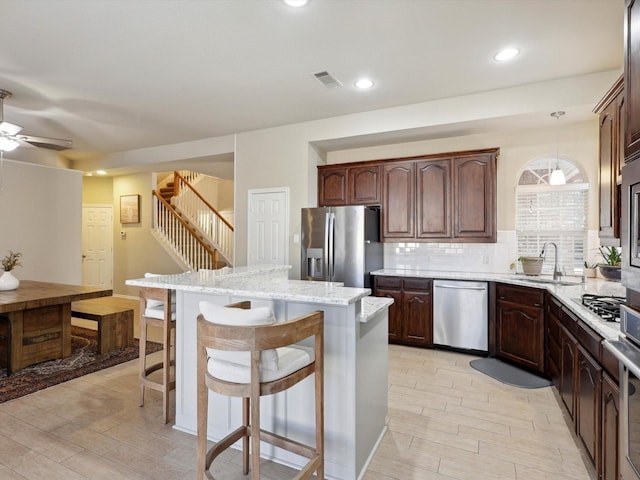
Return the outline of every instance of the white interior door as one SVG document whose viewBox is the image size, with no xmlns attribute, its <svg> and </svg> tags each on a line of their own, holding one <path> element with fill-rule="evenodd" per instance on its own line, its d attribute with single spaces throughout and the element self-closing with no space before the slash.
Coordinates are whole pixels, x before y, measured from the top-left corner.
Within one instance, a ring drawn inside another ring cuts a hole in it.
<svg viewBox="0 0 640 480">
<path fill-rule="evenodd" d="M 270 189 L 257 189 L 249 191 L 248 237 L 247 241 L 248 249 L 248 265 L 265 264 L 288 264 L 289 196 L 288 187 Z"/>
<path fill-rule="evenodd" d="M 82 246 L 83 254 L 82 271 L 83 285 L 106 288 L 112 288 L 113 284 L 113 206 L 103 206 L 83 205 L 82 234 Z"/>
</svg>

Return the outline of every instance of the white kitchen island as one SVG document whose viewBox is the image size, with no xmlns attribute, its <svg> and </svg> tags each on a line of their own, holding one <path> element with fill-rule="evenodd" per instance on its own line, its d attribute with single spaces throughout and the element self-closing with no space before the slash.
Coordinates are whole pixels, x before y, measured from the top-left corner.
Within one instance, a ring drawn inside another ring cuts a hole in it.
<svg viewBox="0 0 640 480">
<path fill-rule="evenodd" d="M 385 419 L 387 412 L 388 307 L 393 301 L 387 298 L 368 297 L 370 289 L 348 288 L 335 283 L 287 280 L 288 266 L 237 267 L 226 271 L 210 271 L 127 280 L 126 285 L 174 289 L 176 293 L 176 406 L 175 429 L 196 434 L 196 321 L 201 300 L 223 305 L 250 299 L 253 307 L 270 306 L 278 321 L 285 321 L 316 310 L 324 311 L 325 333 L 325 395 L 325 473 L 327 478 L 353 480 L 361 478 L 367 465 L 386 429 Z M 314 444 L 314 401 L 313 376 L 287 391 L 261 399 L 262 427 L 309 444 Z M 214 441 L 221 439 L 241 423 L 240 399 L 226 397 L 209 392 L 209 437 Z M 262 456 L 298 468 L 305 463 L 305 459 L 263 443 Z"/>
</svg>

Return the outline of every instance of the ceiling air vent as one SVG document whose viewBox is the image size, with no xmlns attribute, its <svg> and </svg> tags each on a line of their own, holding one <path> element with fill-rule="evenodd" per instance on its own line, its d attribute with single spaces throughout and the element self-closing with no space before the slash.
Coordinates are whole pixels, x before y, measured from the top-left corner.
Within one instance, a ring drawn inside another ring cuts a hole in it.
<svg viewBox="0 0 640 480">
<path fill-rule="evenodd" d="M 343 85 L 334 77 L 326 71 L 315 73 L 312 75 L 319 81 L 327 88 L 335 88 Z"/>
</svg>

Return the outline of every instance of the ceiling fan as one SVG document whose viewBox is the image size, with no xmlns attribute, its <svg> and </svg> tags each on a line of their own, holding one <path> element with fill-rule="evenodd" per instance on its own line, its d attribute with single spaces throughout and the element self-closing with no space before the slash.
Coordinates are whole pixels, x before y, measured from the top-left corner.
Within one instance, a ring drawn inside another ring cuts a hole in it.
<svg viewBox="0 0 640 480">
<path fill-rule="evenodd" d="M 0 152 L 6 152 L 11 151 L 18 147 L 23 142 L 30 144 L 37 147 L 60 151 L 72 148 L 72 141 L 68 140 L 43 137 L 20 134 L 22 127 L 5 121 L 3 117 L 3 105 L 4 99 L 9 97 L 13 94 L 6 90 L 0 89 Z"/>
</svg>

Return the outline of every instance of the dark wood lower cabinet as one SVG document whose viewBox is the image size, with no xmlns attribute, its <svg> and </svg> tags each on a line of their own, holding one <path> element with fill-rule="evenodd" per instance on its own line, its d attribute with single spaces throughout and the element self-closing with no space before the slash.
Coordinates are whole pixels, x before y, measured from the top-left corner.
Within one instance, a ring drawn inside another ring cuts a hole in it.
<svg viewBox="0 0 640 480">
<path fill-rule="evenodd" d="M 577 347 L 577 361 L 578 365 L 577 376 L 577 405 L 576 432 L 581 439 L 594 466 L 599 467 L 600 453 L 601 395 L 602 368 L 581 345 Z"/>
<path fill-rule="evenodd" d="M 402 296 L 403 318 L 403 322 L 402 343 L 420 346 L 432 346 L 432 323 L 431 319 L 432 305 L 431 292 L 425 292 L 403 291 Z"/>
<path fill-rule="evenodd" d="M 389 310 L 389 342 L 413 346 L 428 347 L 433 346 L 432 333 L 432 283 L 431 279 L 376 276 L 374 283 L 374 291 L 376 296 L 393 298 L 394 302 Z"/>
<path fill-rule="evenodd" d="M 575 397 L 575 384 L 577 365 L 577 341 L 573 335 L 563 326 L 561 328 L 561 352 L 560 381 L 558 387 L 559 394 L 572 419 L 574 419 L 576 398 Z"/>
<path fill-rule="evenodd" d="M 544 292 L 538 289 L 499 284 L 496 287 L 497 304 L 496 309 L 496 355 L 528 369 L 544 373 Z"/>
<path fill-rule="evenodd" d="M 402 332 L 402 294 L 400 289 L 396 290 L 383 289 L 376 289 L 375 296 L 382 297 L 393 298 L 394 302 L 389 308 L 388 319 L 388 337 L 390 342 L 397 343 L 401 342 Z"/>
<path fill-rule="evenodd" d="M 618 362 L 602 345 L 603 338 L 552 296 L 547 297 L 547 333 L 546 340 L 547 374 L 552 380 L 567 411 L 572 419 L 576 433 L 583 443 L 586 452 L 596 470 L 599 480 L 619 480 L 619 388 L 617 379 Z"/>
<path fill-rule="evenodd" d="M 620 403 L 619 395 L 620 393 L 618 383 L 605 372 L 602 377 L 601 440 L 600 480 L 619 480 L 619 466 L 618 462 L 619 442 L 619 421 Z"/>
</svg>

